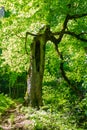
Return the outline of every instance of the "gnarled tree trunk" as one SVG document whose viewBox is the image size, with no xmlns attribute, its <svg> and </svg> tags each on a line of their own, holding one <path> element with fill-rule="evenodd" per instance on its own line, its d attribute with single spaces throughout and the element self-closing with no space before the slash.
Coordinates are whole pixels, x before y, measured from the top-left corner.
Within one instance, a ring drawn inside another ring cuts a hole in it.
<svg viewBox="0 0 87 130">
<path fill-rule="evenodd" d="M 33 107 L 38 106 L 36 107 L 40 108 L 38 107 L 42 105 L 42 83 L 44 71 L 45 57 L 45 47 L 47 39 L 46 34 L 46 29 L 45 32 L 41 35 L 39 35 L 35 36 L 31 45 L 31 64 L 30 66 L 28 75 L 27 80 L 27 90 L 28 100 L 29 104 Z"/>
</svg>

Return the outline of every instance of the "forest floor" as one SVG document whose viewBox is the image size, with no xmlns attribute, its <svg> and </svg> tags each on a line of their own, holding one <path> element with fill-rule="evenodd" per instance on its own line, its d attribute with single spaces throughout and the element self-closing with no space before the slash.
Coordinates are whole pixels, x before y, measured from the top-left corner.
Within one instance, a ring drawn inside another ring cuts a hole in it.
<svg viewBox="0 0 87 130">
<path fill-rule="evenodd" d="M 33 128 L 33 122 L 31 120 L 27 119 L 27 118 L 21 111 L 20 113 L 20 108 L 23 106 L 21 104 L 19 105 L 15 108 L 12 108 L 8 110 L 1 116 L 0 123 L 0 130 L 28 130 L 28 129 L 32 130 Z"/>
</svg>

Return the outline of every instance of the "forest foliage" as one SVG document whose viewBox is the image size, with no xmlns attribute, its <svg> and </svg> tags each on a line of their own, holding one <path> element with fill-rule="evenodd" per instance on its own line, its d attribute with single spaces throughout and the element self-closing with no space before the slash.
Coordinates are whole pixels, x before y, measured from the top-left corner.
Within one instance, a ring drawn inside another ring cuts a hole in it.
<svg viewBox="0 0 87 130">
<path fill-rule="evenodd" d="M 40 110 L 40 113 L 32 109 L 34 113 L 31 118 L 36 121 L 36 127 L 43 128 L 48 119 L 50 123 L 47 123 L 45 127 L 53 129 L 53 128 L 63 130 L 68 129 L 72 130 L 74 129 L 83 130 L 87 129 L 87 10 L 87 2 L 84 0 L 53 0 L 55 1 L 49 0 L 21 0 L 17 1 L 13 0 L 0 0 L 0 7 L 5 7 L 5 16 L 2 18 L 0 18 L 0 93 L 8 94 L 12 98 L 23 98 L 25 94 L 26 90 L 26 77 L 30 62 L 30 45 L 32 42 L 33 36 L 29 36 L 27 40 L 28 40 L 25 47 L 25 38 L 26 32 L 31 32 L 29 33 L 37 34 L 41 28 L 45 25 L 50 25 L 50 28 L 53 33 L 57 32 L 61 32 L 65 20 L 68 13 L 72 18 L 68 22 L 67 27 L 67 33 L 63 35 L 62 39 L 58 46 L 59 50 L 63 56 L 63 60 L 64 70 L 66 74 L 72 85 L 76 87 L 78 91 L 83 92 L 84 98 L 80 100 L 76 94 L 62 76 L 60 68 L 61 59 L 60 58 L 55 50 L 55 47 L 51 41 L 48 41 L 46 45 L 45 69 L 44 75 L 43 88 L 43 99 L 44 109 L 46 113 L 43 113 L 43 110 Z M 10 107 L 13 103 L 10 99 L 2 94 L 0 94 L 0 114 Z M 27 110 L 32 108 L 22 107 L 21 111 L 28 114 L 33 114 Z M 58 38 L 58 34 L 54 37 Z M 37 117 L 41 115 L 40 119 Z M 50 127 L 51 122 L 53 126 Z M 80 16 L 81 17 L 77 18 L 79 14 Z M 84 14 L 84 17 L 80 15 Z M 56 121 L 59 124 L 55 124 Z M 28 55 L 26 52 L 27 49 Z M 74 128 L 73 126 L 74 123 Z"/>
</svg>

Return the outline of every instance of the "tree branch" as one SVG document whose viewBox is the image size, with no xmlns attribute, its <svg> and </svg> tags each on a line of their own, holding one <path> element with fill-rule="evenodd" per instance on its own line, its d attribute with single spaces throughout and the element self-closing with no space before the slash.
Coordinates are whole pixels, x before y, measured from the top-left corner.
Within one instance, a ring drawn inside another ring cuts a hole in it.
<svg viewBox="0 0 87 130">
<path fill-rule="evenodd" d="M 87 13 L 83 13 L 85 14 L 79 14 L 73 15 L 69 15 L 69 19 L 72 20 L 70 19 L 75 19 L 87 16 Z"/>
<path fill-rule="evenodd" d="M 85 33 L 76 34 L 73 32 L 69 31 L 65 31 L 64 33 L 72 36 L 78 39 L 79 40 L 86 42 L 87 42 L 87 39 L 82 38 L 81 35 L 87 34 L 87 33 L 83 32 Z"/>
<path fill-rule="evenodd" d="M 74 85 L 73 85 L 67 76 L 65 71 L 64 68 L 64 59 L 62 53 L 59 51 L 57 42 L 58 42 L 56 38 L 52 35 L 50 40 L 54 43 L 55 47 L 55 49 L 57 53 L 61 60 L 60 65 L 60 67 L 61 73 L 64 79 L 71 88 L 81 100 L 84 96 L 82 92 L 83 91 L 81 91 Z"/>
<path fill-rule="evenodd" d="M 64 33 L 67 28 L 67 24 L 69 20 L 69 15 L 67 15 L 63 24 L 63 27 L 61 31 L 59 32 L 51 33 L 53 32 L 49 31 L 50 36 L 49 34 L 49 40 L 51 40 L 55 45 L 55 47 L 59 47 L 57 45 L 60 43 L 63 37 Z M 54 37 L 54 35 L 59 35 L 59 37 L 57 38 Z"/>
<path fill-rule="evenodd" d="M 81 100 L 84 96 L 83 93 L 83 92 L 79 90 L 76 86 L 72 84 L 69 78 L 68 78 L 64 69 L 64 61 L 62 53 L 61 53 L 57 47 L 56 48 L 57 53 L 61 60 L 60 65 L 60 67 L 61 73 L 64 79 L 71 88 Z"/>
<path fill-rule="evenodd" d="M 35 34 L 28 32 L 26 32 L 27 37 L 28 35 L 35 36 L 41 36 L 43 34 Z"/>
<path fill-rule="evenodd" d="M 35 36 L 36 37 L 37 36 L 41 36 L 43 34 L 35 34 L 28 32 L 26 32 L 25 41 L 25 48 L 26 54 L 30 55 L 29 54 L 27 50 L 27 39 L 28 35 Z"/>
<path fill-rule="evenodd" d="M 51 33 L 54 35 L 59 35 L 59 38 L 57 40 L 57 44 L 59 44 L 63 37 L 64 33 L 67 34 L 71 35 L 82 41 L 87 42 L 87 39 L 81 38 L 80 36 L 84 34 L 87 34 L 87 33 L 85 33 L 75 34 L 74 32 L 66 31 L 65 30 L 67 29 L 67 25 L 69 20 L 75 19 L 87 16 L 87 13 L 83 13 L 85 14 L 82 14 L 70 15 L 68 13 L 63 24 L 63 27 L 61 31 L 59 32 Z"/>
<path fill-rule="evenodd" d="M 61 42 L 61 41 L 63 37 L 64 33 L 67 28 L 67 25 L 69 20 L 69 16 L 68 13 L 63 24 L 63 29 L 61 30 L 59 36 L 57 45 L 58 44 Z"/>
</svg>

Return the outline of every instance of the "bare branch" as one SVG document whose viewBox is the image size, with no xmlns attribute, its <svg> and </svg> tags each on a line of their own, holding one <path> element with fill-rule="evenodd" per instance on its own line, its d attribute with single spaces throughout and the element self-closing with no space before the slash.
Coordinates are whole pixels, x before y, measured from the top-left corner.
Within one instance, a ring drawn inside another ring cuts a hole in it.
<svg viewBox="0 0 87 130">
<path fill-rule="evenodd" d="M 64 33 L 67 28 L 67 26 L 69 19 L 69 15 L 67 15 L 63 24 L 63 28 L 60 33 L 59 36 L 58 41 L 58 45 L 60 43 L 63 37 Z"/>
<path fill-rule="evenodd" d="M 63 29 L 59 32 L 51 33 L 54 35 L 59 35 L 59 38 L 57 40 L 57 44 L 59 44 L 62 39 L 64 34 L 68 34 L 73 36 L 82 41 L 83 41 L 87 42 L 87 39 L 81 38 L 80 36 L 84 34 L 87 34 L 85 33 L 80 33 L 79 35 L 74 33 L 74 32 L 65 31 L 67 28 L 68 21 L 74 19 L 80 18 L 86 16 L 87 16 L 87 13 L 85 13 L 83 14 L 70 15 L 68 13 L 63 24 Z"/>
<path fill-rule="evenodd" d="M 87 13 L 83 13 L 85 14 L 79 14 L 73 15 L 69 15 L 69 19 L 75 19 L 87 16 Z"/>
<path fill-rule="evenodd" d="M 35 34 L 28 32 L 26 32 L 26 35 L 38 36 L 41 36 L 43 34 Z"/>
<path fill-rule="evenodd" d="M 24 38 L 26 37 L 20 36 L 17 34 L 15 34 L 18 38 L 22 39 L 26 39 Z"/>
<path fill-rule="evenodd" d="M 60 35 L 61 31 L 57 32 L 51 33 L 54 35 Z"/>
<path fill-rule="evenodd" d="M 81 32 L 82 33 L 78 34 L 79 36 L 87 34 L 87 32 L 83 32 L 85 31 Z"/>
<path fill-rule="evenodd" d="M 26 32 L 25 41 L 25 48 L 26 54 L 30 55 L 29 54 L 27 50 L 27 39 L 28 35 L 30 35 L 36 37 L 37 36 L 41 36 L 43 34 L 35 34 L 28 32 Z"/>
<path fill-rule="evenodd" d="M 78 95 L 81 100 L 84 96 L 83 93 L 83 92 L 79 90 L 76 86 L 72 84 L 69 78 L 68 78 L 64 69 L 64 59 L 62 54 L 59 50 L 57 46 L 55 47 L 57 52 L 57 53 L 61 60 L 60 65 L 60 67 L 61 73 L 64 79 L 71 88 L 77 95 L 77 97 Z"/>
<path fill-rule="evenodd" d="M 87 34 L 87 33 L 85 33 L 75 34 L 74 32 L 66 31 L 64 33 L 72 36 L 78 39 L 79 40 L 86 42 L 87 42 L 87 39 L 82 38 L 81 35 L 86 34 Z"/>
<path fill-rule="evenodd" d="M 61 41 L 63 37 L 64 33 L 67 28 L 67 24 L 69 20 L 69 15 L 67 15 L 63 24 L 63 27 L 61 31 L 59 32 L 52 33 L 50 30 L 49 34 L 50 32 L 49 40 L 50 40 L 54 43 L 56 48 L 57 48 L 57 46 Z M 54 35 L 59 35 L 59 37 L 57 38 L 54 37 Z"/>
</svg>

